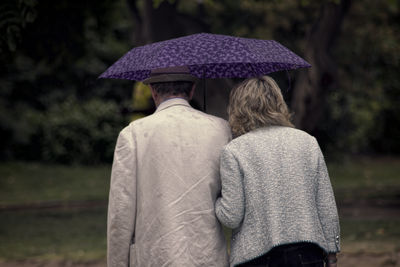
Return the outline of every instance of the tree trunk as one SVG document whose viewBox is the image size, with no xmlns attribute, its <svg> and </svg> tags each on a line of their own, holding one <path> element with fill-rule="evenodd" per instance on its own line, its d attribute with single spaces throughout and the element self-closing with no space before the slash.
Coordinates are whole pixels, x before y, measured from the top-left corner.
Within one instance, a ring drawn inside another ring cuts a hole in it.
<svg viewBox="0 0 400 267">
<path fill-rule="evenodd" d="M 315 130 L 322 116 L 325 106 L 325 100 L 327 92 L 338 87 L 338 80 L 336 76 L 336 66 L 334 61 L 329 53 L 335 40 L 339 34 L 341 25 L 344 17 L 351 5 L 351 0 L 342 0 L 339 5 L 332 2 L 325 3 L 321 7 L 319 17 L 312 27 L 307 39 L 307 47 L 305 53 L 305 59 L 313 66 L 306 71 L 301 72 L 296 83 L 292 96 L 291 107 L 294 114 L 294 122 L 297 127 L 311 133 Z"/>
<path fill-rule="evenodd" d="M 164 1 L 155 9 L 153 5 L 153 0 L 144 0 L 143 9 L 138 9 L 137 0 L 127 0 L 128 5 L 135 23 L 134 38 L 135 46 L 137 46 L 149 43 L 165 40 L 199 32 L 209 32 L 210 26 L 203 21 L 204 7 L 202 3 L 199 3 L 196 10 L 198 15 L 194 16 L 190 16 L 179 12 L 177 8 L 179 4 L 179 0 L 175 0 L 172 4 L 168 1 Z"/>
</svg>

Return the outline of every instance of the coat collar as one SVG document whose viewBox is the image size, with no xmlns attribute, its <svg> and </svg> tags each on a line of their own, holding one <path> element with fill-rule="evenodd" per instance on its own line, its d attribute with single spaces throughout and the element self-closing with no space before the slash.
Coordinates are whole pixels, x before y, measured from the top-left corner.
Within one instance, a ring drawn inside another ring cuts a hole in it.
<svg viewBox="0 0 400 267">
<path fill-rule="evenodd" d="M 184 100 L 186 99 L 175 97 L 177 98 L 171 98 L 164 101 L 159 105 L 155 112 L 159 112 L 160 111 L 168 108 L 172 106 L 181 105 L 190 107 L 190 105 L 187 100 Z"/>
</svg>

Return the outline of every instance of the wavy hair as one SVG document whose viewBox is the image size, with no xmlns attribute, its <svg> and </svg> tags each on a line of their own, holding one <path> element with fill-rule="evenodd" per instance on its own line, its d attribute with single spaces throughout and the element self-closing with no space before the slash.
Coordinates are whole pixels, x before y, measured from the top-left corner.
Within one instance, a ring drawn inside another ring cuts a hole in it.
<svg viewBox="0 0 400 267">
<path fill-rule="evenodd" d="M 247 79 L 234 88 L 230 94 L 230 98 L 228 107 L 229 123 L 231 127 L 233 136 L 237 137 L 258 128 L 275 125 L 280 126 L 295 127 L 291 122 L 291 114 L 285 102 L 280 89 L 276 82 L 270 76 L 263 76 L 263 77 Z"/>
</svg>

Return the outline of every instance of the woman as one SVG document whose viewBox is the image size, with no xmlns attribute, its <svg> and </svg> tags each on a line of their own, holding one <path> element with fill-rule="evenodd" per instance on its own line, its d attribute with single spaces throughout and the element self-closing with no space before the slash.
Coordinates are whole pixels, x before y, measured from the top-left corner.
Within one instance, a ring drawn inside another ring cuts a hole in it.
<svg viewBox="0 0 400 267">
<path fill-rule="evenodd" d="M 340 250 L 339 241 L 339 221 L 334 197 L 323 155 L 315 138 L 300 130 L 295 129 L 290 120 L 290 114 L 278 86 L 272 78 L 267 76 L 246 80 L 232 90 L 228 110 L 230 127 L 235 138 L 222 150 L 220 168 L 222 187 L 221 196 L 216 203 L 216 215 L 223 224 L 233 229 L 230 260 L 232 266 L 323 266 L 324 259 L 329 267 L 336 266 L 336 253 Z"/>
</svg>

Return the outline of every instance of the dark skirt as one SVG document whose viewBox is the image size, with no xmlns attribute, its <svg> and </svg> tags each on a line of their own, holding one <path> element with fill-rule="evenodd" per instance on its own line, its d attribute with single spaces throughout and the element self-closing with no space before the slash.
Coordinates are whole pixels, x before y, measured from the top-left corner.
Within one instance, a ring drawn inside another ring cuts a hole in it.
<svg viewBox="0 0 400 267">
<path fill-rule="evenodd" d="M 294 243 L 276 247 L 272 249 L 267 253 L 261 256 L 250 261 L 236 266 L 241 267 L 254 267 L 256 266 L 271 267 L 324 267 L 324 262 L 325 254 L 323 250 L 318 246 L 314 244 L 310 243 Z"/>
</svg>

